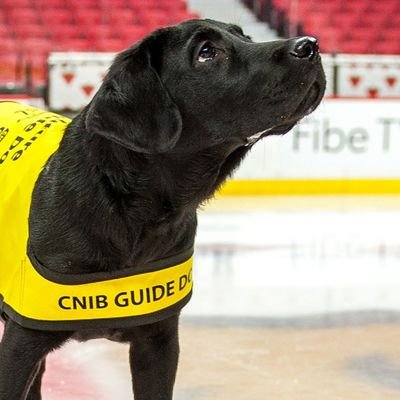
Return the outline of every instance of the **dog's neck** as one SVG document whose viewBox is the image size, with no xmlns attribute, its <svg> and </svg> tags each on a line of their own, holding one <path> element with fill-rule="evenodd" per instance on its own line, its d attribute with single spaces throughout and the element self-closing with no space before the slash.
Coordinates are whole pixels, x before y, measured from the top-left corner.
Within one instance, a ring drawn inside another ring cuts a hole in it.
<svg viewBox="0 0 400 400">
<path fill-rule="evenodd" d="M 201 204 L 212 196 L 240 163 L 249 149 L 234 142 L 218 144 L 201 149 L 197 149 L 189 152 L 179 149 L 160 154 L 150 154 L 138 153 L 126 148 L 103 137 L 94 135 L 89 142 L 89 152 L 90 162 L 102 177 L 101 181 L 104 186 L 110 189 L 110 195 L 117 198 L 129 208 L 137 201 L 151 203 L 151 208 L 146 215 L 136 215 L 141 222 L 158 224 L 162 221 L 167 221 L 170 214 L 194 213 Z"/>
</svg>

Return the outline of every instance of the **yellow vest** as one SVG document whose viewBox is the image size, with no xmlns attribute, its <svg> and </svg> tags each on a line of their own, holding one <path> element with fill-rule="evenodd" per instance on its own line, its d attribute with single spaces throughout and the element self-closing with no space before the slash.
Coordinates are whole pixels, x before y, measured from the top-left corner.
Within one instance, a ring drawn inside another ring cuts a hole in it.
<svg viewBox="0 0 400 400">
<path fill-rule="evenodd" d="M 131 269 L 109 273 L 77 274 L 62 274 L 47 270 L 27 251 L 28 235 L 28 222 L 32 192 L 36 181 L 42 169 L 51 155 L 57 150 L 65 129 L 71 121 L 59 115 L 12 102 L 0 102 L 0 311 L 21 325 L 33 329 L 56 330 L 71 330 L 89 328 L 120 328 L 156 322 L 177 313 L 190 299 L 192 291 L 192 251 L 189 250 L 177 256 L 162 260 L 143 269 L 150 272 L 137 274 Z"/>
</svg>

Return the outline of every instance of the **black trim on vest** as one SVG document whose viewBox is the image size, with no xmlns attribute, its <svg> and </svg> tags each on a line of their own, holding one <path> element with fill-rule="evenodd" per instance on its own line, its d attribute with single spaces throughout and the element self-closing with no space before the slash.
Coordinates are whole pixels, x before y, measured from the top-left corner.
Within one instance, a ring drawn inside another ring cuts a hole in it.
<svg viewBox="0 0 400 400">
<path fill-rule="evenodd" d="M 183 251 L 180 254 L 147 263 L 142 266 L 127 268 L 122 270 L 118 270 L 107 272 L 99 272 L 75 274 L 63 273 L 52 271 L 45 267 L 36 257 L 28 241 L 27 255 L 32 265 L 41 276 L 52 282 L 67 285 L 93 283 L 132 276 L 153 272 L 181 264 L 191 258 L 193 254 L 193 247 Z"/>
</svg>

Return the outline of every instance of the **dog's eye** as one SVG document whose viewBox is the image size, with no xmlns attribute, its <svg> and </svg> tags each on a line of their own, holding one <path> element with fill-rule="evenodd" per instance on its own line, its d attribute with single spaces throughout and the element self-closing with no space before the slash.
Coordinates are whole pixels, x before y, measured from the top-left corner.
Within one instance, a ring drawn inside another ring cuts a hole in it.
<svg viewBox="0 0 400 400">
<path fill-rule="evenodd" d="M 212 61 L 217 55 L 217 49 L 214 47 L 209 43 L 205 43 L 201 48 L 198 55 L 197 60 L 200 62 L 205 62 Z"/>
</svg>

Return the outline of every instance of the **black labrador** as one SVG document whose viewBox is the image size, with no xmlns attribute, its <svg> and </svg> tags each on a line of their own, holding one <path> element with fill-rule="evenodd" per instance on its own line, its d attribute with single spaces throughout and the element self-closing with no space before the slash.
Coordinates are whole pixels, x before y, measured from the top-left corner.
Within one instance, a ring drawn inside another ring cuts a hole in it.
<svg viewBox="0 0 400 400">
<path fill-rule="evenodd" d="M 196 209 L 209 198 L 231 174 L 254 144 L 264 136 L 285 134 L 303 117 L 315 109 L 323 97 L 325 82 L 317 41 L 310 36 L 255 44 L 238 26 L 210 20 L 192 20 L 176 26 L 158 30 L 117 56 L 94 99 L 69 125 L 59 148 L 36 182 L 32 200 L 29 224 L 29 242 L 37 259 L 51 271 L 68 274 L 133 270 L 172 256 L 192 247 L 196 230 Z M 178 361 L 178 328 L 179 311 L 149 323 L 115 328 L 106 326 L 93 329 L 65 329 L 50 331 L 23 327 L 4 312 L 5 329 L 0 348 L 0 400 L 41 399 L 40 390 L 46 355 L 70 339 L 84 340 L 99 337 L 129 343 L 133 391 L 136 400 L 171 400 Z"/>
</svg>

